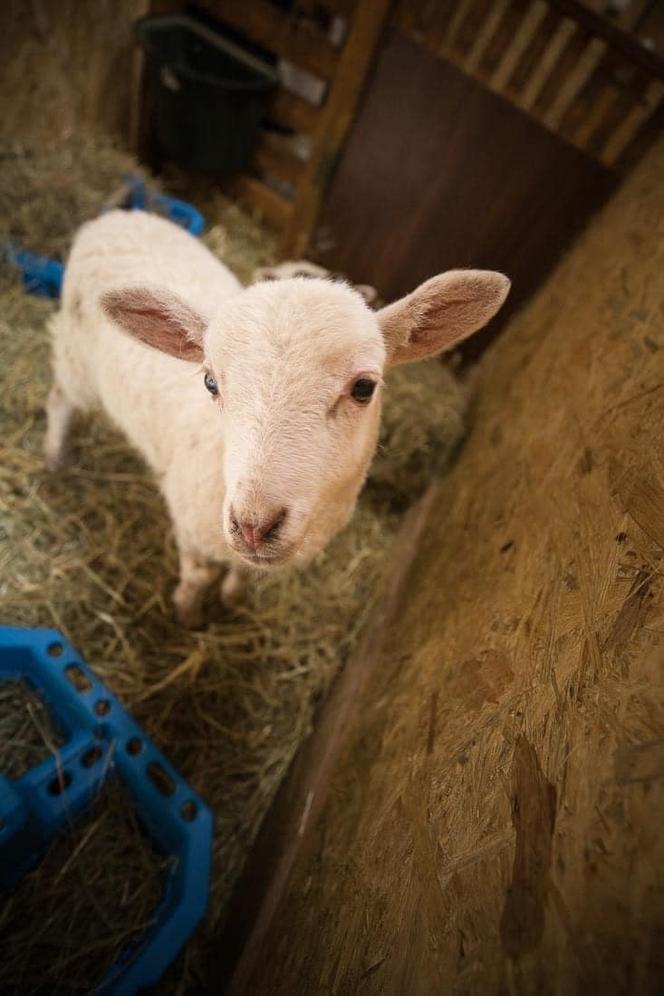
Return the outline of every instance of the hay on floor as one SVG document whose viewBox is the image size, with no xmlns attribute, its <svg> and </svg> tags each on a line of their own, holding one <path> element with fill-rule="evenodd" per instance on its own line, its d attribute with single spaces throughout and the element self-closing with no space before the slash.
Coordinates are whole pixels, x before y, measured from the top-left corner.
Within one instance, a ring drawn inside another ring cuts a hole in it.
<svg viewBox="0 0 664 996">
<path fill-rule="evenodd" d="M 118 953 L 154 922 L 154 912 L 161 898 L 165 859 L 157 853 L 139 826 L 131 802 L 116 779 L 112 779 L 87 813 L 68 831 L 57 838 L 40 864 L 26 876 L 20 887 L 0 900 L 0 963 L 2 967 L 2 992 L 28 996 L 69 996 L 89 993 L 112 966 Z"/>
<path fill-rule="evenodd" d="M 212 895 L 207 924 L 169 974 L 169 989 L 185 990 L 200 973 L 201 937 L 223 917 L 226 903 L 265 813 L 294 754 L 310 730 L 314 712 L 349 653 L 365 621 L 391 539 L 399 525 L 402 508 L 424 487 L 431 466 L 442 468 L 462 436 L 465 392 L 442 364 L 399 368 L 388 380 L 385 430 L 376 464 L 376 480 L 368 483 L 352 525 L 305 571 L 265 576 L 256 581 L 247 605 L 230 615 L 211 596 L 206 629 L 186 632 L 173 621 L 170 598 L 178 569 L 166 511 L 150 474 L 120 436 L 100 417 L 78 422 L 73 433 L 71 466 L 54 477 L 46 474 L 41 453 L 45 423 L 44 406 L 50 378 L 45 321 L 56 305 L 24 294 L 16 278 L 6 271 L 0 274 L 0 623 L 58 627 L 213 808 L 216 819 Z M 9 941 L 1 958 L 4 980 L 20 972 L 20 993 L 43 984 L 45 970 L 54 993 L 59 971 L 66 980 L 68 960 L 50 962 L 26 925 L 39 922 L 45 912 L 61 905 L 72 923 L 87 920 L 87 892 L 64 877 L 37 869 L 19 890 L 22 898 L 3 922 Z M 207 212 L 211 237 L 240 277 L 245 278 L 273 252 L 257 227 L 234 206 L 212 199 L 197 205 Z M 50 185 L 30 192 L 42 205 L 44 232 L 39 232 L 36 205 L 31 208 L 30 232 L 35 248 L 63 251 L 70 242 Z M 120 941 L 100 923 L 94 938 L 58 928 L 63 945 L 89 945 L 89 971 L 113 960 Z M 94 169 L 88 158 L 82 169 L 68 172 L 79 204 L 91 205 L 108 191 L 83 189 Z M 110 876 L 123 883 L 131 840 L 125 835 L 105 861 Z M 76 867 L 83 881 L 99 856 L 81 840 L 76 829 L 67 847 L 77 850 Z M 146 904 L 138 903 L 133 915 L 125 908 L 122 921 L 130 932 L 145 921 Z M 111 193 L 118 177 L 110 169 L 103 180 Z"/>
<path fill-rule="evenodd" d="M 81 224 L 95 217 L 122 184 L 124 174 L 131 172 L 147 177 L 130 156 L 110 143 L 96 139 L 81 137 L 74 141 L 58 143 L 45 149 L 38 146 L 0 140 L 0 244 L 8 238 L 18 247 L 64 261 L 74 233 Z"/>
<path fill-rule="evenodd" d="M 14 779 L 18 778 L 31 768 L 36 766 L 62 745 L 64 741 L 62 733 L 52 721 L 48 710 L 42 699 L 28 683 L 21 679 L 0 680 L 0 775 Z"/>
</svg>

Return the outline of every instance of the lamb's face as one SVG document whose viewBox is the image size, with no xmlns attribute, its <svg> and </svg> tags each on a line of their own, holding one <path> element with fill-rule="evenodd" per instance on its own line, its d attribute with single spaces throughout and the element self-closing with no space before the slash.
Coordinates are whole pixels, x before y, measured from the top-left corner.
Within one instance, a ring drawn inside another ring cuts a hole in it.
<svg viewBox="0 0 664 996">
<path fill-rule="evenodd" d="M 219 526 L 237 554 L 256 566 L 268 567 L 303 561 L 316 554 L 349 519 L 376 445 L 380 413 L 382 374 L 389 356 L 390 365 L 427 358 L 447 349 L 483 326 L 500 308 L 509 290 L 509 279 L 493 271 L 455 270 L 430 278 L 410 294 L 374 314 L 357 291 L 329 280 L 297 278 L 258 284 L 222 302 L 218 315 L 207 315 L 167 289 L 142 285 L 112 288 L 101 295 L 100 304 L 107 317 L 135 339 L 184 361 L 203 362 L 206 368 L 205 383 L 218 410 L 225 481 L 222 509 L 220 495 Z"/>
<path fill-rule="evenodd" d="M 217 405 L 223 434 L 225 490 L 221 524 L 230 547 L 243 559 L 260 568 L 303 562 L 322 550 L 350 518 L 376 446 L 380 416 L 382 377 L 387 354 L 376 316 L 352 288 L 326 280 L 295 279 L 259 284 L 237 295 L 211 322 L 204 339 L 205 363 L 212 404 Z"/>
</svg>

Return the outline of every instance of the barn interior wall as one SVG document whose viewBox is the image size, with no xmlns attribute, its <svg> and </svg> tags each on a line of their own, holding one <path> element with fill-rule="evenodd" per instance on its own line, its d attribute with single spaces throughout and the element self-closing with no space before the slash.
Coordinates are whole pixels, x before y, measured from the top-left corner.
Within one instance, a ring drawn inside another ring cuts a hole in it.
<svg viewBox="0 0 664 996">
<path fill-rule="evenodd" d="M 664 145 L 660 142 L 483 359 L 484 373 L 472 435 L 455 468 L 434 492 L 400 611 L 393 612 L 327 794 L 327 800 L 265 937 L 241 963 L 236 991 L 407 993 L 456 992 L 655 992 L 662 978 L 664 767 L 664 587 L 663 583 L 664 515 L 662 276 L 664 272 Z"/>
</svg>

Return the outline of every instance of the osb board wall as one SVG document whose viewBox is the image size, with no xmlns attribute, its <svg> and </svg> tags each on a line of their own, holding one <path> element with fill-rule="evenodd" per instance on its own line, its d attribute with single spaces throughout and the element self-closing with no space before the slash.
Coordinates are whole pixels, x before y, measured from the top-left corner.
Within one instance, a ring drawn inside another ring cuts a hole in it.
<svg viewBox="0 0 664 996">
<path fill-rule="evenodd" d="M 147 10 L 146 0 L 6 0 L 0 6 L 0 132 L 5 139 L 57 141 L 82 129 L 92 130 L 126 140 L 129 124 L 133 42 L 132 21 Z"/>
<path fill-rule="evenodd" d="M 244 988 L 248 992 L 365 994 L 655 992 L 664 972 L 664 582 L 664 336 L 662 319 L 664 282 L 664 147 L 659 144 L 541 290 L 487 354 L 474 431 L 453 472 L 437 488 L 402 609 L 389 626 L 330 794 Z"/>
</svg>

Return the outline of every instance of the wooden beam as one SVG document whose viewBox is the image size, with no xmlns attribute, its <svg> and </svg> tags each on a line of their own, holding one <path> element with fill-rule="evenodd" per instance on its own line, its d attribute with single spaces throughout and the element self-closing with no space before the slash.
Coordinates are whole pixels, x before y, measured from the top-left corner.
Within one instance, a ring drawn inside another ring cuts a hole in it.
<svg viewBox="0 0 664 996">
<path fill-rule="evenodd" d="M 605 41 L 611 48 L 625 56 L 628 60 L 658 79 L 664 80 L 664 59 L 656 53 L 646 48 L 634 37 L 577 0 L 548 0 L 550 5 L 575 21 L 592 35 Z"/>
<path fill-rule="evenodd" d="M 605 82 L 601 89 L 595 96 L 590 107 L 587 108 L 582 118 L 568 136 L 570 141 L 578 148 L 591 151 L 593 137 L 597 135 L 604 123 L 605 128 L 609 123 L 611 114 L 624 99 L 624 92 L 617 86 L 612 86 Z"/>
<path fill-rule="evenodd" d="M 361 0 L 323 0 L 322 6 L 340 16 L 343 16 L 348 18 L 352 16 L 358 3 L 363 1 Z"/>
<path fill-rule="evenodd" d="M 521 108 L 528 111 L 532 108 L 549 79 L 557 64 L 564 50 L 577 29 L 576 23 L 567 18 L 563 18 L 558 25 L 540 59 L 534 67 L 530 77 L 525 84 L 518 98 L 518 103 Z"/>
<path fill-rule="evenodd" d="M 289 128 L 296 132 L 307 133 L 312 133 L 315 129 L 321 113 L 321 109 L 296 95 L 279 87 L 275 92 L 268 105 L 267 117 L 279 124 Z"/>
<path fill-rule="evenodd" d="M 250 41 L 310 72 L 321 79 L 329 80 L 334 76 L 340 55 L 320 31 L 316 31 L 310 23 L 305 23 L 288 15 L 266 0 L 207 0 L 205 5 L 230 27 L 241 33 Z"/>
<path fill-rule="evenodd" d="M 293 204 L 282 197 L 261 181 L 253 177 L 247 176 L 239 176 L 226 183 L 225 188 L 230 195 L 252 211 L 257 212 L 266 223 L 277 230 L 283 230 L 289 221 L 293 210 Z"/>
<path fill-rule="evenodd" d="M 607 51 L 607 44 L 604 40 L 595 37 L 590 39 L 573 69 L 565 78 L 555 99 L 542 120 L 544 125 L 554 131 L 558 131 L 564 117 L 588 81 Z"/>
<path fill-rule="evenodd" d="M 464 61 L 464 70 L 470 74 L 475 74 L 489 45 L 495 34 L 512 0 L 494 0 L 494 4 L 477 34 L 474 42 Z"/>
<path fill-rule="evenodd" d="M 506 87 L 519 61 L 534 37 L 547 12 L 547 4 L 542 0 L 534 0 L 522 20 L 510 45 L 506 48 L 500 61 L 489 81 L 491 88 L 500 92 Z"/>
<path fill-rule="evenodd" d="M 298 185 L 295 198 L 295 207 L 282 243 L 283 253 L 298 256 L 303 253 L 312 231 L 322 202 L 322 197 L 337 161 L 343 141 L 352 121 L 357 103 L 393 0 L 371 0 L 359 5 L 352 23 L 333 84 L 316 132 L 312 154 Z"/>
<path fill-rule="evenodd" d="M 657 109 L 647 117 L 620 152 L 614 162 L 614 166 L 617 171 L 625 173 L 629 171 L 664 133 L 664 101 L 660 100 Z"/>
<path fill-rule="evenodd" d="M 472 0 L 458 0 L 454 12 L 450 18 L 440 42 L 437 50 L 440 55 L 445 54 L 454 48 L 462 24 L 469 12 L 472 5 Z"/>
<path fill-rule="evenodd" d="M 664 85 L 658 80 L 652 82 L 647 89 L 642 100 L 628 113 L 620 124 L 608 137 L 600 154 L 601 161 L 612 168 L 619 160 L 644 124 L 657 110 L 664 98 Z"/>
<path fill-rule="evenodd" d="M 145 57 L 143 51 L 137 46 L 132 53 L 130 92 L 130 100 L 128 134 L 128 148 L 138 159 L 143 158 L 144 135 L 146 116 L 145 112 L 146 94 L 145 67 Z"/>
<path fill-rule="evenodd" d="M 151 144 L 152 136 L 150 132 L 152 120 L 152 96 L 146 83 L 146 62 L 144 53 L 139 44 L 135 43 L 132 59 L 130 91 L 130 101 L 128 131 L 128 148 L 139 159 L 146 161 L 150 159 L 152 151 Z M 135 18 L 181 12 L 183 4 L 180 0 L 136 0 Z"/>
<path fill-rule="evenodd" d="M 269 136 L 264 134 L 261 138 L 255 151 L 253 158 L 254 165 L 260 173 L 274 176 L 295 186 L 306 167 L 306 162 L 290 153 L 285 149 L 280 148 L 270 142 Z"/>
</svg>

